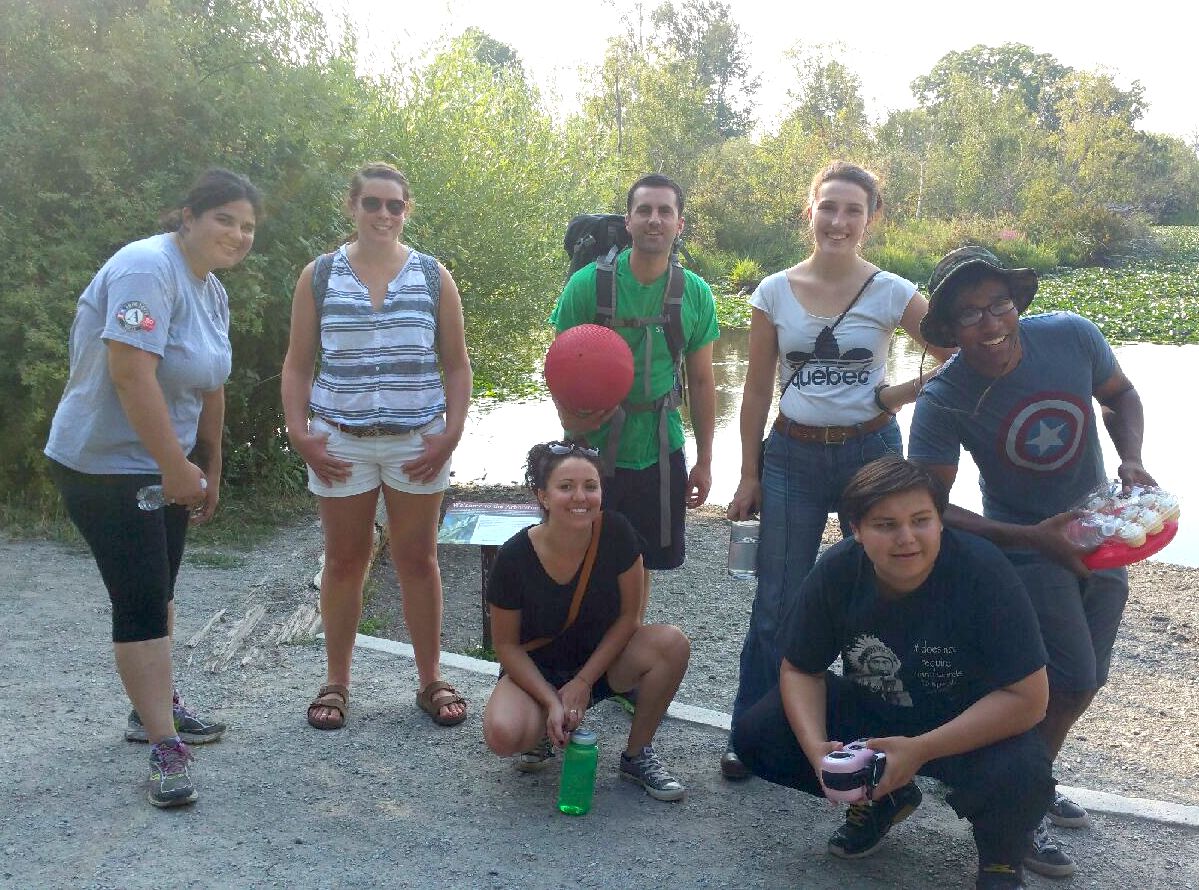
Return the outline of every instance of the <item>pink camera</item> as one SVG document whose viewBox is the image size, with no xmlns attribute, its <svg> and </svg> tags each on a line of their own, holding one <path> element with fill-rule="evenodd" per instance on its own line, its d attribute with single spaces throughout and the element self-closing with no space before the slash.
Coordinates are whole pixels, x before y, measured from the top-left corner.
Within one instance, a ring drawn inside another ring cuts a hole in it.
<svg viewBox="0 0 1199 890">
<path fill-rule="evenodd" d="M 840 750 L 829 753 L 822 758 L 821 779 L 829 799 L 851 803 L 867 799 L 867 791 L 878 785 L 885 769 L 886 754 L 866 747 L 866 739 L 860 739 L 846 745 Z"/>
</svg>

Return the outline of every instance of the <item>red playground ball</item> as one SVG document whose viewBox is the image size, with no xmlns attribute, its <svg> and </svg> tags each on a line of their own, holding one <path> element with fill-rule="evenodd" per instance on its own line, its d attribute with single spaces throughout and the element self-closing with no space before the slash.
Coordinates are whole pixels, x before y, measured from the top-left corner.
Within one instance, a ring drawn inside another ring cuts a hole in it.
<svg viewBox="0 0 1199 890">
<path fill-rule="evenodd" d="M 558 335 L 547 352 L 544 364 L 544 374 L 547 386 L 557 402 L 563 407 L 573 412 L 606 411 L 615 407 L 625 399 L 633 385 L 634 365 L 632 353 L 624 339 L 614 330 L 597 324 L 583 324 L 566 330 Z"/>
</svg>

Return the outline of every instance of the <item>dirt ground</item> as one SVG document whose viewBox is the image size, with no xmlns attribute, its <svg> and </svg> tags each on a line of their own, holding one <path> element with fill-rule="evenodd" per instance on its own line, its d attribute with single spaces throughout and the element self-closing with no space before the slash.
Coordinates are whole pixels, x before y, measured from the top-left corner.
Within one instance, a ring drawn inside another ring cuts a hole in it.
<svg viewBox="0 0 1199 890">
<path fill-rule="evenodd" d="M 657 735 L 658 748 L 690 789 L 683 804 L 660 804 L 616 776 L 616 757 L 629 720 L 609 703 L 588 716 L 602 743 L 595 809 L 584 819 L 564 818 L 553 809 L 556 775 L 521 776 L 482 744 L 481 714 L 493 680 L 453 667 L 445 672 L 472 702 L 469 720 L 452 730 L 437 729 L 414 707 L 415 670 L 409 658 L 357 650 L 350 722 L 340 733 L 317 733 L 304 723 L 304 707 L 323 678 L 323 646 L 297 630 L 311 617 L 321 530 L 310 515 L 253 551 L 191 549 L 177 588 L 176 678 L 187 698 L 232 727 L 219 744 L 197 748 L 194 772 L 201 796 L 196 806 L 162 813 L 144 802 L 147 749 L 121 738 L 128 706 L 111 664 L 108 605 L 92 560 L 79 547 L 0 536 L 0 689 L 11 715 L 0 732 L 0 888 L 305 887 L 521 888 L 800 887 L 816 890 L 971 887 L 976 866 L 969 831 L 928 785 L 925 803 L 869 861 L 845 862 L 828 857 L 824 843 L 841 818 L 835 806 L 764 782 L 726 783 L 715 768 L 725 732 L 669 719 Z M 1197 653 L 1194 622 L 1195 573 L 1152 564 L 1138 570 L 1113 682 L 1069 742 L 1061 776 L 1067 784 L 1194 804 Z M 725 523 L 706 513 L 691 519 L 687 570 L 658 576 L 653 595 L 654 619 L 680 623 L 696 642 L 681 701 L 727 711 L 752 585 L 725 579 Z M 1199 890 L 1199 834 L 1196 829 L 1099 814 L 1090 830 L 1062 832 L 1062 841 L 1080 863 L 1080 873 L 1066 882 L 1029 877 L 1029 887 L 1168 887 Z M 445 650 L 462 650 L 479 639 L 478 552 L 470 547 L 445 547 Z M 374 570 L 371 619 L 402 637 L 385 560 Z"/>
<path fill-rule="evenodd" d="M 1071 733 L 1056 766 L 1061 783 L 1125 795 L 1199 805 L 1199 570 L 1147 561 L 1130 568 L 1130 596 L 1115 649 L 1110 681 Z M 726 576 L 728 524 L 718 509 L 706 507 L 688 516 L 687 560 L 679 571 L 654 573 L 648 620 L 678 624 L 692 640 L 692 660 L 677 700 L 729 713 L 736 687 L 738 659 L 754 592 L 753 581 L 737 581 Z M 480 644 L 482 633 L 479 547 L 442 545 L 439 552 L 446 602 L 443 636 L 445 650 L 465 652 Z M 376 563 L 364 615 L 373 634 L 407 641 L 398 588 L 388 559 Z M 454 496 L 463 501 L 525 499 L 524 491 L 513 488 L 460 489 Z"/>
</svg>

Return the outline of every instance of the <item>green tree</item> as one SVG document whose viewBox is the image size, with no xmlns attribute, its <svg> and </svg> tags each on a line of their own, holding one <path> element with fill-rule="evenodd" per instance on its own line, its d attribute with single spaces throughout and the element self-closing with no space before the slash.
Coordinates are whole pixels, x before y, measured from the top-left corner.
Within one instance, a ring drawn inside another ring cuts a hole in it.
<svg viewBox="0 0 1199 890">
<path fill-rule="evenodd" d="M 861 79 L 838 58 L 841 48 L 835 45 L 807 45 L 799 43 L 789 51 L 788 56 L 793 65 L 795 84 L 788 92 L 791 108 L 782 127 L 797 127 L 804 133 L 818 137 L 828 147 L 828 153 L 834 157 L 862 157 L 868 140 L 869 124 L 861 95 Z"/>
<path fill-rule="evenodd" d="M 589 163 L 580 146 L 557 128 L 517 66 L 494 66 L 478 58 L 476 40 L 470 34 L 453 41 L 428 64 L 384 78 L 375 109 L 376 154 L 394 159 L 410 175 L 416 207 L 407 233 L 413 243 L 438 256 L 452 270 L 463 297 L 468 343 L 479 392 L 520 391 L 533 385 L 529 375 L 548 343 L 547 319 L 561 284 L 566 261 L 561 238 L 570 217 L 599 203 L 604 184 L 577 173 Z"/>
<path fill-rule="evenodd" d="M 733 18 L 730 5 L 719 0 L 686 0 L 678 6 L 668 0 L 653 12 L 651 19 L 657 30 L 656 36 L 678 59 L 690 61 L 696 85 L 706 91 L 704 103 L 717 131 L 725 138 L 747 135 L 753 125 L 753 99 L 760 85 L 760 77 L 751 73 L 745 36 Z"/>
<path fill-rule="evenodd" d="M 1064 93 L 1064 82 L 1071 70 L 1051 55 L 1035 53 L 1027 44 L 1007 43 L 996 48 L 978 44 L 969 50 L 951 52 L 942 57 L 928 74 L 917 78 L 912 83 L 912 92 L 922 108 L 935 109 L 952 99 L 963 83 L 975 85 L 990 93 L 994 99 L 1014 94 L 1043 129 L 1054 130 L 1058 127 L 1057 106 Z"/>
<path fill-rule="evenodd" d="M 19 490 L 41 475 L 40 448 L 65 378 L 67 333 L 77 296 L 106 258 L 122 244 L 155 231 L 157 213 L 174 203 L 198 171 L 215 163 L 249 174 L 268 196 L 268 216 L 261 225 L 255 251 L 243 266 L 222 276 L 231 295 L 235 370 L 227 391 L 231 472 L 259 473 L 280 461 L 277 383 L 292 283 L 302 263 L 329 233 L 337 210 L 330 198 L 331 169 L 345 169 L 343 138 L 353 142 L 359 92 L 353 70 L 353 44 L 329 45 L 321 14 L 301 0 L 181 0 L 169 3 L 3 0 L 0 64 L 6 75 L 0 103 L 0 247 L 0 317 L 22 320 L 3 335 L 7 360 L 0 376 L 7 395 L 0 419 L 9 433 L 0 445 L 0 476 L 9 490 Z"/>
</svg>

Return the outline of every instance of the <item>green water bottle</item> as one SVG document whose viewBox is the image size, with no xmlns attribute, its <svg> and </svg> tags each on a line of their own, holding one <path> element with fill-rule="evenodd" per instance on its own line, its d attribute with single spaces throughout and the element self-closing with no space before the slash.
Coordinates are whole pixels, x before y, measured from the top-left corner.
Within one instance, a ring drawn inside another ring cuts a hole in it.
<svg viewBox="0 0 1199 890">
<path fill-rule="evenodd" d="M 590 810 L 593 796 L 598 756 L 597 733 L 584 729 L 578 729 L 573 732 L 564 753 L 557 807 L 563 813 L 571 815 L 584 815 Z"/>
</svg>

